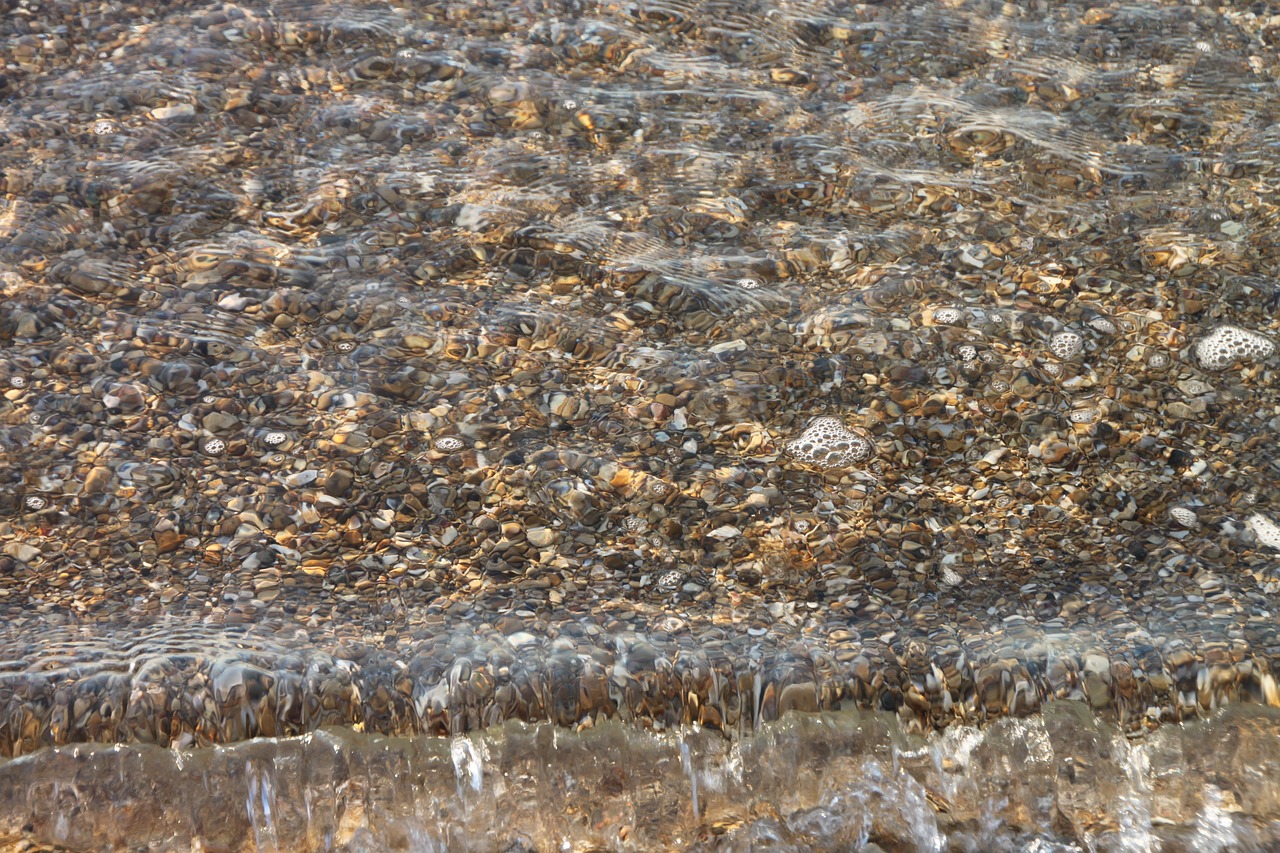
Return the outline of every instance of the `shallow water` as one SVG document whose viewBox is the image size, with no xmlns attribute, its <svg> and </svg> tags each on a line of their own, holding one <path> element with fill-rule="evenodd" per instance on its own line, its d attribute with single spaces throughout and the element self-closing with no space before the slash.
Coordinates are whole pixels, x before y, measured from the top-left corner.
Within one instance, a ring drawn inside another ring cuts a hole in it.
<svg viewBox="0 0 1280 853">
<path fill-rule="evenodd" d="M 1224 851 L 1272 849 L 1280 840 L 1280 801 L 1273 781 L 1280 762 L 1280 718 L 1275 711 L 1226 712 L 1134 742 L 1112 725 L 1100 724 L 1086 706 L 1059 702 L 1034 719 L 1000 721 L 982 730 L 960 725 L 928 738 L 906 734 L 892 715 L 855 712 L 791 716 L 742 741 L 703 731 L 651 735 L 611 721 L 578 733 L 548 724 L 508 724 L 476 734 L 445 739 L 387 739 L 334 728 L 287 740 L 268 739 L 190 752 L 149 747 L 70 746 L 0 764 L 0 836 L 95 850 L 123 840 L 131 849 L 164 850 L 690 850 L 845 850 Z"/>
<path fill-rule="evenodd" d="M 1033 713 L 1073 699 L 1130 735 L 1239 706 L 1278 706 L 1280 501 L 1272 439 L 1280 423 L 1275 361 L 1278 19 L 1261 3 L 716 2 L 140 3 L 125 11 L 89 3 L 0 0 L 0 697 L 0 755 L 89 742 L 138 742 L 179 749 L 348 726 L 387 735 L 460 735 L 513 719 L 677 730 L 692 723 L 739 738 L 791 710 L 884 709 L 915 733 Z M 1011 816 L 992 813 L 991 832 L 1014 832 Z"/>
</svg>

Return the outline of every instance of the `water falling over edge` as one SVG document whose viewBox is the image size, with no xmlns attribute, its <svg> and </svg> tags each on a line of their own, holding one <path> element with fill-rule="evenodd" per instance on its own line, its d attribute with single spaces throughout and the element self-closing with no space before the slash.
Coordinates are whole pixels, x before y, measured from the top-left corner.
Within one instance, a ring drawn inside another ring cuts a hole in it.
<svg viewBox="0 0 1280 853">
<path fill-rule="evenodd" d="M 1078 703 L 1056 701 L 1032 718 L 998 720 L 983 728 L 957 726 L 927 737 L 907 734 L 891 714 L 856 711 L 788 715 L 739 740 L 698 728 L 659 734 L 611 721 L 575 732 L 549 724 L 510 723 L 482 732 L 451 738 L 390 738 L 333 728 L 295 738 L 258 740 L 207 749 L 169 750 L 143 745 L 82 745 L 47 750 L 0 764 L 0 845 L 30 842 L 66 849 L 227 850 L 940 850 L 1272 850 L 1280 835 L 1280 709 L 1233 705 L 1205 720 L 1163 727 L 1143 739 L 1131 739 Z"/>
</svg>

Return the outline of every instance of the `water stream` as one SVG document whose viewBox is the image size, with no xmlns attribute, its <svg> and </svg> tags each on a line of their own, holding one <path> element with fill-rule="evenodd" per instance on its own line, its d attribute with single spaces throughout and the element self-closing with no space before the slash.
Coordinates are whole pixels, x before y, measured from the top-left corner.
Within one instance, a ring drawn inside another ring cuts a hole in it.
<svg viewBox="0 0 1280 853">
<path fill-rule="evenodd" d="M 1275 710 L 1280 704 L 1279 252 L 1280 14 L 1267 3 L 941 0 L 350 0 L 0 0 L 0 776 L 3 842 L 75 849 L 611 849 L 1266 850 L 1277 842 Z"/>
</svg>

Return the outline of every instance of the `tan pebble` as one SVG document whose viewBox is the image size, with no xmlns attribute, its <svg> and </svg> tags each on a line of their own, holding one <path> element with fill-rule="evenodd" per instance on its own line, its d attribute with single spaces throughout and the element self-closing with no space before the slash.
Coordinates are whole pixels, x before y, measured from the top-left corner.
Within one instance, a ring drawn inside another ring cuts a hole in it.
<svg viewBox="0 0 1280 853">
<path fill-rule="evenodd" d="M 28 544 L 19 542 L 11 542 L 5 544 L 3 551 L 6 555 L 14 558 L 20 561 L 29 563 L 37 558 L 41 555 L 41 551 L 37 548 Z"/>
</svg>

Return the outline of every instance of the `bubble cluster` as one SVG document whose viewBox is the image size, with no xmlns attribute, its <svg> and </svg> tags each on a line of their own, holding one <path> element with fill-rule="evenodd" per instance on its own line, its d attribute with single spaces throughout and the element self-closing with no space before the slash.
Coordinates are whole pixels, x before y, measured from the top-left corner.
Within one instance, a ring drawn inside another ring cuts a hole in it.
<svg viewBox="0 0 1280 853">
<path fill-rule="evenodd" d="M 118 129 L 116 123 L 109 120 L 99 120 L 93 123 L 92 130 L 95 135 L 110 135 L 116 133 Z"/>
<path fill-rule="evenodd" d="M 974 362 L 977 358 L 977 352 L 976 347 L 969 345 L 962 345 L 957 349 L 957 354 L 962 362 Z"/>
<path fill-rule="evenodd" d="M 786 451 L 801 461 L 822 469 L 848 467 L 871 457 L 874 447 L 870 440 L 848 430 L 838 417 L 819 417 L 810 421 L 802 434 L 786 444 Z"/>
<path fill-rule="evenodd" d="M 1011 387 L 1009 382 L 1003 379 L 997 378 L 991 380 L 989 387 L 993 393 L 1003 394 L 1009 391 Z"/>
<path fill-rule="evenodd" d="M 997 358 L 995 354 L 989 350 L 983 350 L 978 357 L 979 361 L 990 364 L 995 362 Z"/>
<path fill-rule="evenodd" d="M 647 523 L 644 519 L 637 516 L 630 516 L 623 521 L 622 525 L 625 530 L 630 533 L 641 533 L 647 529 Z"/>
<path fill-rule="evenodd" d="M 994 506 L 998 509 L 1006 509 L 1012 506 L 1014 502 L 1012 496 L 1006 495 L 1000 495 L 994 502 Z"/>
<path fill-rule="evenodd" d="M 1199 527 L 1199 521 L 1194 511 L 1185 507 L 1174 507 L 1169 510 L 1170 516 L 1175 522 L 1184 527 L 1189 529 L 1193 529 Z"/>
<path fill-rule="evenodd" d="M 1268 357 L 1275 351 L 1275 344 L 1271 339 L 1259 333 L 1230 325 L 1224 325 L 1216 328 L 1194 345 L 1194 353 L 1202 368 L 1210 370 L 1221 370 L 1242 361 L 1263 359 Z"/>
<path fill-rule="evenodd" d="M 808 520 L 804 519 L 797 519 L 793 522 L 792 526 L 795 531 L 802 534 L 808 533 L 812 526 Z"/>
<path fill-rule="evenodd" d="M 395 298 L 395 302 L 399 305 L 404 306 L 408 306 L 412 304 L 411 298 L 406 295 L 400 295 Z"/>
<path fill-rule="evenodd" d="M 1109 319 L 1105 317 L 1097 316 L 1088 321 L 1088 325 L 1095 330 L 1103 334 L 1114 334 L 1118 331 L 1116 325 Z"/>
<path fill-rule="evenodd" d="M 1078 424 L 1089 424 L 1095 422 L 1099 416 L 1099 411 L 1095 408 L 1078 408 L 1071 411 L 1068 416 L 1069 420 L 1073 423 Z"/>
<path fill-rule="evenodd" d="M 340 341 L 334 345 L 334 349 L 338 352 L 343 353 L 348 353 L 354 350 L 356 345 L 351 341 Z"/>
<path fill-rule="evenodd" d="M 436 450 L 449 453 L 456 452 L 463 449 L 465 445 L 461 438 L 453 436 L 443 436 L 434 440 L 433 445 Z"/>
<path fill-rule="evenodd" d="M 1157 352 L 1150 355 L 1147 360 L 1148 366 L 1154 369 L 1163 369 L 1168 367 L 1171 362 L 1170 356 L 1166 353 L 1161 352 Z"/>
<path fill-rule="evenodd" d="M 1045 373 L 1051 376 L 1056 377 L 1060 376 L 1062 372 L 1062 365 L 1055 362 L 1050 362 L 1043 365 L 1043 369 Z"/>
<path fill-rule="evenodd" d="M 1068 360 L 1080 353 L 1083 347 L 1083 337 L 1074 331 L 1064 331 L 1053 335 L 1049 342 L 1049 349 L 1056 357 L 1062 360 Z"/>
<path fill-rule="evenodd" d="M 940 308 L 933 313 L 934 322 L 945 325 L 958 325 L 962 320 L 963 316 L 961 311 L 956 308 Z"/>
<path fill-rule="evenodd" d="M 48 504 L 47 500 L 40 496 L 36 496 L 28 496 L 25 500 L 25 505 L 29 510 L 38 511 L 44 509 Z"/>
<path fill-rule="evenodd" d="M 8 383 L 14 388 L 19 388 L 17 389 L 25 388 L 28 384 L 28 380 L 22 376 L 11 376 Z"/>
<path fill-rule="evenodd" d="M 265 434 L 263 438 L 264 443 L 270 446 L 278 446 L 284 443 L 289 439 L 286 433 L 278 431 L 272 431 Z"/>
<path fill-rule="evenodd" d="M 1254 513 L 1246 519 L 1247 526 L 1254 532 L 1259 544 L 1273 549 L 1280 550 L 1280 527 L 1268 517 L 1259 513 Z"/>
<path fill-rule="evenodd" d="M 649 486 L 650 490 L 656 497 L 663 497 L 670 493 L 673 488 L 668 484 L 659 480 L 653 480 Z"/>
<path fill-rule="evenodd" d="M 655 585 L 659 590 L 666 591 L 674 591 L 680 588 L 683 584 L 687 576 L 685 573 L 677 569 L 664 569 L 657 574 L 655 578 Z"/>
<path fill-rule="evenodd" d="M 212 456 L 218 456 L 223 454 L 226 450 L 226 442 L 221 439 L 213 438 L 205 442 L 202 447 L 205 454 Z"/>
<path fill-rule="evenodd" d="M 759 288 L 761 284 L 760 280 L 752 277 L 742 277 L 737 280 L 737 285 L 744 289 L 750 290 Z"/>
</svg>

